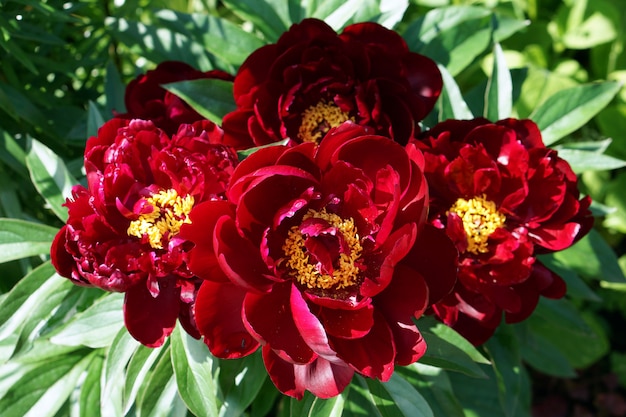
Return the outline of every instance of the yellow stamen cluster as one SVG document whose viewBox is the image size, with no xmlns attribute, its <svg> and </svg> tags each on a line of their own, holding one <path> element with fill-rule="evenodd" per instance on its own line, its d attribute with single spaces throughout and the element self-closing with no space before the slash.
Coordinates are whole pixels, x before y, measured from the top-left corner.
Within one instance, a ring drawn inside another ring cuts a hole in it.
<svg viewBox="0 0 626 417">
<path fill-rule="evenodd" d="M 350 253 L 340 253 L 337 264 L 332 274 L 321 274 L 314 264 L 309 263 L 309 256 L 306 252 L 305 245 L 305 238 L 297 225 L 292 227 L 282 248 L 287 258 L 286 265 L 293 270 L 295 280 L 311 289 L 341 289 L 355 285 L 358 281 L 360 269 L 357 263 L 363 251 L 353 218 L 343 219 L 335 214 L 326 212 L 326 210 L 316 211 L 311 209 L 304 215 L 303 220 L 313 217 L 323 219 L 336 228 L 338 233 L 342 234 L 350 249 Z"/>
<path fill-rule="evenodd" d="M 304 142 L 313 142 L 318 143 L 322 138 L 331 128 L 336 127 L 348 120 L 354 121 L 354 117 L 350 117 L 348 113 L 344 112 L 337 106 L 333 103 L 328 103 L 325 101 L 320 101 L 315 106 L 311 106 L 305 110 L 302 116 L 302 120 L 297 137 Z"/>
<path fill-rule="evenodd" d="M 192 208 L 194 203 L 194 198 L 190 195 L 181 198 L 174 189 L 160 191 L 160 192 L 145 199 L 153 208 L 152 212 L 140 215 L 139 218 L 131 222 L 127 230 L 127 235 L 142 238 L 146 235 L 149 243 L 153 249 L 163 249 L 163 243 L 164 237 L 170 237 L 178 234 L 182 225 L 191 222 L 188 215 Z"/>
<path fill-rule="evenodd" d="M 475 254 L 488 252 L 488 246 L 487 242 L 490 235 L 498 228 L 504 225 L 506 217 L 498 211 L 496 206 L 493 201 L 486 200 L 485 195 L 481 195 L 467 200 L 460 198 L 453 205 L 448 212 L 456 213 L 462 220 L 468 243 L 467 251 Z"/>
</svg>

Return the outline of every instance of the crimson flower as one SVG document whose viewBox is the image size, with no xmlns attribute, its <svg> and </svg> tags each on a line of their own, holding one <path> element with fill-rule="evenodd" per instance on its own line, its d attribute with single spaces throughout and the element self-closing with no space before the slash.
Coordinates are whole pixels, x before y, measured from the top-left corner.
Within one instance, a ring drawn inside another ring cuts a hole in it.
<svg viewBox="0 0 626 417">
<path fill-rule="evenodd" d="M 301 399 L 306 389 L 323 399 L 340 394 L 355 373 L 384 381 L 389 379 L 396 365 L 410 364 L 422 356 L 427 346 L 412 319 L 420 316 L 430 302 L 436 302 L 452 289 L 456 271 L 456 249 L 444 233 L 426 224 L 428 193 L 422 171 L 423 156 L 412 144 L 406 148 L 385 137 L 370 134 L 363 127 L 348 122 L 330 131 L 318 147 L 313 143 L 261 148 L 238 165 L 227 188 L 227 201 L 209 201 L 195 206 L 190 214 L 191 224 L 182 226 L 180 235 L 195 244 L 190 253 L 189 269 L 206 280 L 201 284 L 194 309 L 199 330 L 213 355 L 222 358 L 236 358 L 250 354 L 261 345 L 264 362 L 271 379 L 282 393 Z"/>
<path fill-rule="evenodd" d="M 225 143 L 240 149 L 263 145 L 289 138 L 295 143 L 316 142 L 331 128 L 349 119 L 358 124 L 372 127 L 377 134 L 393 138 L 403 144 L 419 129 L 418 124 L 432 109 L 442 89 L 442 79 L 436 64 L 425 56 L 410 52 L 402 36 L 378 24 L 369 22 L 349 25 L 339 35 L 322 20 L 306 19 L 292 27 L 280 37 L 277 43 L 264 46 L 252 53 L 241 66 L 234 80 L 234 93 L 237 109 L 224 117 Z"/>
<path fill-rule="evenodd" d="M 442 122 L 413 142 L 425 153 L 425 174 L 429 185 L 431 201 L 429 220 L 434 226 L 444 229 L 455 244 L 460 254 L 458 279 L 454 292 L 432 307 L 436 315 L 477 346 L 490 338 L 501 321 L 503 311 L 507 322 L 518 322 L 528 317 L 536 306 L 540 295 L 552 298 L 561 298 L 567 290 L 564 281 L 537 260 L 535 255 L 565 249 L 586 234 L 594 224 L 589 209 L 589 197 L 579 199 L 576 176 L 567 162 L 560 158 L 555 151 L 544 146 L 538 127 L 530 120 L 507 119 L 493 123 L 481 118 L 464 121 L 450 120 Z"/>
<path fill-rule="evenodd" d="M 236 162 L 236 155 L 228 147 L 218 144 L 222 137 L 222 130 L 208 120 L 182 126 L 171 139 L 150 121 L 116 119 L 106 122 L 99 130 L 97 137 L 90 138 L 86 144 L 85 163 L 88 187 L 76 185 L 66 203 L 69 213 L 68 221 L 55 237 L 51 250 L 51 260 L 59 274 L 80 285 L 93 286 L 110 291 L 125 292 L 124 317 L 126 326 L 133 337 L 148 347 L 160 346 L 172 330 L 178 317 L 189 333 L 198 336 L 190 309 L 200 282 L 187 267 L 188 251 L 191 245 L 178 235 L 181 225 L 190 222 L 188 215 L 193 206 L 203 201 L 223 199 L 226 184 Z"/>
<path fill-rule="evenodd" d="M 164 89 L 162 85 L 174 82 L 209 78 L 231 81 L 235 78 L 228 73 L 218 70 L 203 72 L 198 70 L 183 62 L 175 61 L 166 61 L 159 64 L 156 68 L 138 76 L 127 85 L 124 98 L 127 113 L 121 114 L 116 114 L 116 117 L 149 120 L 169 135 L 175 134 L 181 124 L 188 124 L 205 119 L 177 96 Z"/>
</svg>

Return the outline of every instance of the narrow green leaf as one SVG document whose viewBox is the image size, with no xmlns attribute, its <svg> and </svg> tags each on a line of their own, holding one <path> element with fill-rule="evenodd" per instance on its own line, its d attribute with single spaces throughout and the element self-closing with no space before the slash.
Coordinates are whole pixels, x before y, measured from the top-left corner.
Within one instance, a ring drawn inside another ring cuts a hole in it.
<svg viewBox="0 0 626 417">
<path fill-rule="evenodd" d="M 582 150 L 562 148 L 558 150 L 558 155 L 569 163 L 574 171 L 577 174 L 590 170 L 611 170 L 621 168 L 626 166 L 626 161 L 621 160 L 608 155 Z"/>
<path fill-rule="evenodd" d="M 153 366 L 161 357 L 168 342 L 159 348 L 150 348 L 140 345 L 134 353 L 127 366 L 124 384 L 123 398 L 124 410 L 125 415 L 135 406 L 136 399 L 141 397 L 146 387 L 145 382 Z"/>
<path fill-rule="evenodd" d="M 24 179 L 29 178 L 28 170 L 26 166 L 26 153 L 16 140 L 6 132 L 0 128 L 0 161 L 4 162 L 9 167 Z"/>
<path fill-rule="evenodd" d="M 492 358 L 492 362 L 497 379 L 499 398 L 506 417 L 513 417 L 523 415 L 528 415 L 530 412 L 530 387 L 526 385 L 528 381 L 523 378 L 521 358 L 518 344 L 512 328 L 509 326 L 500 326 L 492 338 L 488 340 L 484 346 Z"/>
<path fill-rule="evenodd" d="M 213 358 L 210 354 L 208 348 L 201 340 L 197 340 L 180 330 L 180 326 L 176 326 L 170 338 L 171 342 L 171 358 L 179 394 L 191 412 L 199 416 L 217 416 L 218 412 L 216 396 L 216 385 L 213 378 Z"/>
<path fill-rule="evenodd" d="M 324 20 L 327 23 L 336 31 L 340 31 L 363 6 L 363 0 L 345 0 L 340 2 L 334 1 L 321 3 L 327 7 L 318 9 L 314 14 L 314 16 Z M 335 5 L 332 10 L 328 10 L 329 6 L 332 6 Z"/>
<path fill-rule="evenodd" d="M 0 263 L 6 262 L 17 259 L 40 255 L 49 254 L 51 243 L 59 229 L 42 224 L 16 219 L 4 218 L 0 218 Z"/>
<path fill-rule="evenodd" d="M 257 147 L 246 149 L 238 151 L 237 152 L 238 159 L 240 162 L 258 150 L 264 148 L 274 146 L 283 146 L 287 145 L 288 142 L 289 144 L 289 139 L 284 139 L 284 140 L 272 143 L 266 145 L 262 145 Z"/>
<path fill-rule="evenodd" d="M 225 0 L 224 5 L 228 7 L 233 13 L 247 21 L 252 22 L 265 36 L 268 42 L 274 42 L 279 38 L 281 34 L 287 30 L 287 22 L 283 21 L 275 9 L 268 1 L 262 0 Z"/>
<path fill-rule="evenodd" d="M 99 407 L 101 388 L 101 380 L 103 369 L 104 357 L 97 353 L 93 360 L 89 365 L 85 378 L 80 388 L 79 403 L 79 413 L 80 417 L 101 417 L 100 407 Z"/>
<path fill-rule="evenodd" d="M 169 416 L 174 409 L 176 405 L 177 390 L 176 381 L 173 371 L 169 348 L 167 348 L 164 352 L 156 366 L 145 383 L 145 388 L 142 396 L 138 398 L 137 407 L 137 417 L 162 417 Z"/>
<path fill-rule="evenodd" d="M 452 343 L 441 338 L 440 337 L 425 330 L 420 330 L 427 345 L 427 351 L 420 360 L 421 363 L 463 373 L 475 377 L 483 377 L 485 376 L 478 365 L 464 352 Z"/>
<path fill-rule="evenodd" d="M 439 107 L 439 122 L 449 119 L 466 120 L 475 118 L 465 101 L 459 87 L 454 78 L 444 66 L 437 64 L 442 76 L 444 87 L 439 99 L 438 105 Z"/>
<path fill-rule="evenodd" d="M 53 417 L 63 405 L 75 388 L 78 380 L 93 358 L 93 354 L 85 357 L 81 355 L 70 355 L 61 357 L 55 360 L 45 362 L 24 375 L 0 401 L 0 408 L 4 417 Z"/>
<path fill-rule="evenodd" d="M 529 117 L 537 124 L 541 131 L 544 143 L 548 146 L 581 127 L 585 124 L 611 101 L 621 88 L 621 83 L 610 81 L 604 81 L 582 85 L 560 91 L 551 96 L 540 105 Z"/>
<path fill-rule="evenodd" d="M 201 115 L 217 124 L 221 124 L 223 117 L 236 108 L 232 91 L 233 83 L 217 79 L 198 79 L 196 80 L 184 81 L 162 85 L 164 88 L 183 99 L 186 102 Z"/>
<path fill-rule="evenodd" d="M 347 395 L 346 390 L 340 394 L 334 397 L 329 399 L 325 399 L 315 398 L 307 415 L 307 416 L 312 417 L 341 417 L 343 412 L 344 407 Z"/>
<path fill-rule="evenodd" d="M 105 121 L 100 111 L 97 106 L 94 102 L 90 100 L 88 106 L 87 127 L 86 138 L 89 138 L 93 136 L 97 136 L 98 130 L 105 122 Z"/>
<path fill-rule="evenodd" d="M 75 315 L 72 319 L 57 332 L 50 336 L 50 341 L 55 344 L 72 346 L 81 345 L 94 348 L 110 346 L 118 332 L 124 327 L 123 316 L 123 302 L 124 296 L 120 293 L 110 293 L 97 300 L 94 304 L 84 311 Z"/>
<path fill-rule="evenodd" d="M 29 148 L 26 157 L 27 166 L 33 183 L 38 191 L 44 198 L 55 215 L 64 222 L 68 219 L 67 208 L 62 206 L 71 194 L 72 187 L 79 182 L 69 173 L 65 165 L 64 161 L 51 150 L 40 142 L 34 139 L 29 139 Z"/>
<path fill-rule="evenodd" d="M 475 363 L 490 364 L 492 363 L 475 347 L 458 333 L 450 327 L 443 324 L 430 316 L 423 316 L 416 322 L 420 331 L 425 330 L 454 345 L 472 359 Z"/>
<path fill-rule="evenodd" d="M 53 294 L 63 294 L 72 284 L 66 279 L 62 278 L 56 274 L 54 269 L 50 263 L 46 262 L 34 270 L 17 283 L 0 305 L 0 341 L 19 333 L 28 322 L 35 309 Z"/>
<path fill-rule="evenodd" d="M 485 103 L 484 116 L 493 122 L 510 117 L 512 109 L 512 84 L 511 75 L 508 69 L 504 55 L 500 44 L 496 42 L 493 48 L 493 54 L 494 56 L 491 76 L 489 77 L 487 87 L 485 93 Z"/>
<path fill-rule="evenodd" d="M 126 328 L 122 328 L 118 333 L 109 349 L 106 357 L 103 371 L 102 388 L 100 399 L 101 414 L 104 416 L 121 416 L 125 414 L 123 411 L 123 396 L 126 371 L 126 367 L 131 357 L 141 344 L 131 337 Z"/>
</svg>

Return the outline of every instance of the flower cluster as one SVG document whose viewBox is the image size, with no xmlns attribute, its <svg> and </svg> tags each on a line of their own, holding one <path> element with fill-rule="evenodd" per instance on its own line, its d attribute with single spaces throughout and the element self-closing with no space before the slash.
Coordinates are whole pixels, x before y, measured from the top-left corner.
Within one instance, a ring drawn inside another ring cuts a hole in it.
<svg viewBox="0 0 626 417">
<path fill-rule="evenodd" d="M 126 89 L 127 113 L 117 115 L 88 140 L 85 151 L 86 187 L 77 184 L 66 204 L 70 218 L 55 238 L 50 255 L 58 272 L 76 283 L 125 293 L 124 316 L 129 333 L 146 346 L 161 346 L 178 319 L 189 334 L 203 339 L 213 356 L 230 359 L 243 357 L 260 349 L 269 377 L 281 392 L 300 399 L 306 390 L 324 399 L 340 394 L 355 374 L 387 381 L 397 365 L 407 365 L 419 360 L 428 348 L 414 320 L 431 313 L 477 345 L 490 338 L 504 315 L 509 323 L 525 319 L 534 309 L 540 296 L 559 298 L 566 292 L 563 280 L 540 263 L 537 254 L 565 249 L 590 230 L 589 198 L 580 199 L 575 176 L 567 163 L 543 145 L 539 130 L 530 120 L 448 120 L 422 132 L 419 124 L 432 109 L 442 89 L 442 78 L 433 60 L 410 51 L 400 35 L 375 23 L 350 24 L 339 35 L 322 21 L 306 19 L 285 32 L 276 43 L 261 47 L 248 57 L 234 76 L 217 71 L 203 73 L 179 62 L 167 62 L 132 81 Z M 225 115 L 221 127 L 205 120 L 181 99 L 162 88 L 163 83 L 213 77 L 232 82 L 235 110 Z"/>
</svg>

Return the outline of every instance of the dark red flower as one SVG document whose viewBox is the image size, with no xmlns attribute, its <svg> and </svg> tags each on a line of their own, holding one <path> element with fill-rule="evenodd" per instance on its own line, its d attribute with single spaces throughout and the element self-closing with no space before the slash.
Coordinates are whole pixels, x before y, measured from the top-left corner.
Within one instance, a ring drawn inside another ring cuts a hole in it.
<svg viewBox="0 0 626 417">
<path fill-rule="evenodd" d="M 306 19 L 294 25 L 274 44 L 263 46 L 251 54 L 240 67 L 234 82 L 234 94 L 237 110 L 227 115 L 223 122 L 226 143 L 237 148 L 247 148 L 271 143 L 289 138 L 295 143 L 311 141 L 318 142 L 325 132 L 347 120 L 372 127 L 377 134 L 390 137 L 403 144 L 419 129 L 418 124 L 432 109 L 442 89 L 442 79 L 436 64 L 427 57 L 410 52 L 404 40 L 398 34 L 375 23 L 360 23 L 347 26 L 339 35 L 324 22 L 316 19 Z"/>
<path fill-rule="evenodd" d="M 163 88 L 162 85 L 174 82 L 209 78 L 231 81 L 235 78 L 228 73 L 218 70 L 203 72 L 198 70 L 183 62 L 175 61 L 166 61 L 159 64 L 156 68 L 138 76 L 127 85 L 124 98 L 126 109 L 126 114 L 116 114 L 116 117 L 128 119 L 137 119 L 150 120 L 159 128 L 169 135 L 175 134 L 181 124 L 190 124 L 205 118 L 199 114 L 180 98 Z"/>
<path fill-rule="evenodd" d="M 173 329 L 177 318 L 191 334 L 198 334 L 190 310 L 200 280 L 190 272 L 187 265 L 189 245 L 178 233 L 182 224 L 190 222 L 188 215 L 193 206 L 204 201 L 223 199 L 226 185 L 236 163 L 236 156 L 231 149 L 218 143 L 222 138 L 222 130 L 208 120 L 182 126 L 172 140 L 150 121 L 114 119 L 101 126 L 97 137 L 90 138 L 86 145 L 85 160 L 88 188 L 78 185 L 73 188 L 73 197 L 66 202 L 69 212 L 68 222 L 56 236 L 51 249 L 52 262 L 59 274 L 80 285 L 94 286 L 110 291 L 125 292 L 124 314 L 126 327 L 135 338 L 147 346 L 160 346 Z"/>
<path fill-rule="evenodd" d="M 490 123 L 486 118 L 464 121 L 448 120 L 437 125 L 414 142 L 424 153 L 426 164 L 425 173 L 431 193 L 429 221 L 435 226 L 444 230 L 455 243 L 460 255 L 458 281 L 454 291 L 433 307 L 435 313 L 442 321 L 451 326 L 476 345 L 481 344 L 491 336 L 501 321 L 503 311 L 507 322 L 518 322 L 528 317 L 536 306 L 540 295 L 560 299 L 565 293 L 565 284 L 561 278 L 547 269 L 536 259 L 536 255 L 565 249 L 586 234 L 593 225 L 588 196 L 580 200 L 576 177 L 567 162 L 557 156 L 557 152 L 544 146 L 539 129 L 532 121 L 511 119 Z"/>
<path fill-rule="evenodd" d="M 285 394 L 302 399 L 305 389 L 324 399 L 336 395 L 349 383 L 354 372 L 385 381 L 390 377 L 396 364 L 410 364 L 423 356 L 426 346 L 412 319 L 420 316 L 430 302 L 436 302 L 450 291 L 454 283 L 456 270 L 456 249 L 444 233 L 426 224 L 428 192 L 422 172 L 423 156 L 412 144 L 404 147 L 385 137 L 368 134 L 364 128 L 349 122 L 330 131 L 318 147 L 313 143 L 262 148 L 240 163 L 233 173 L 227 192 L 227 201 L 211 201 L 195 206 L 190 215 L 192 223 L 181 228 L 181 235 L 195 244 L 190 254 L 190 269 L 205 280 L 200 287 L 195 307 L 198 327 L 212 353 L 220 358 L 236 358 L 250 354 L 261 346 L 266 367 L 274 384 Z"/>
</svg>

